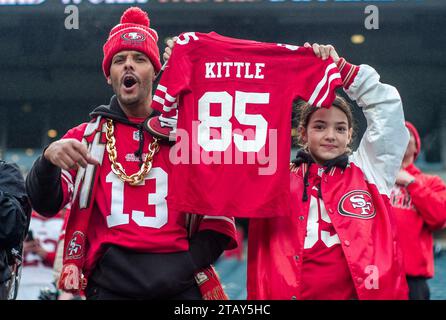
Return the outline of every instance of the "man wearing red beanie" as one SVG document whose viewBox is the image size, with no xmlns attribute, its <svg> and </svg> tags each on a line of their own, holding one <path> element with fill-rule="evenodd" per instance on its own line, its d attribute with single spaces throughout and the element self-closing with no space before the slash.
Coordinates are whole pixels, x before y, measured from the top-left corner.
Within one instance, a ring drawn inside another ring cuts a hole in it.
<svg viewBox="0 0 446 320">
<path fill-rule="evenodd" d="M 158 114 L 151 107 L 153 82 L 161 67 L 157 43 L 158 35 L 151 27 L 147 13 L 134 6 L 124 12 L 118 25 L 112 28 L 104 47 L 103 71 L 108 83 L 113 89 L 115 94 L 108 105 L 99 106 L 90 115 L 92 120 L 68 131 L 63 138 L 49 145 L 35 162 L 27 178 L 27 187 L 34 210 L 45 216 L 53 216 L 70 201 L 71 210 L 65 230 L 63 266 L 58 286 L 65 291 L 76 293 L 84 289 L 87 299 L 185 299 L 224 298 L 224 293 L 217 286 L 210 288 L 209 283 L 215 283 L 215 276 L 209 268 L 225 249 L 231 249 L 236 246 L 234 221 L 225 217 L 208 217 L 186 216 L 169 208 L 166 198 L 170 182 L 168 178 L 173 166 L 169 158 L 169 146 L 155 138 L 143 129 L 143 121 Z M 201 220 L 193 236 L 188 232 L 191 220 Z M 207 292 L 197 285 L 196 277 L 206 283 Z"/>
<path fill-rule="evenodd" d="M 396 183 L 391 194 L 391 202 L 395 213 L 400 241 L 403 251 L 405 267 L 409 289 L 409 300 L 428 300 L 430 295 L 427 279 L 434 277 L 433 236 L 433 231 L 444 228 L 446 223 L 446 186 L 440 177 L 422 173 L 420 169 L 415 166 L 414 162 L 419 154 L 421 147 L 420 137 L 417 130 L 413 124 L 406 122 L 406 126 L 410 133 L 410 140 L 403 160 L 401 169 L 396 179 Z"/>
</svg>

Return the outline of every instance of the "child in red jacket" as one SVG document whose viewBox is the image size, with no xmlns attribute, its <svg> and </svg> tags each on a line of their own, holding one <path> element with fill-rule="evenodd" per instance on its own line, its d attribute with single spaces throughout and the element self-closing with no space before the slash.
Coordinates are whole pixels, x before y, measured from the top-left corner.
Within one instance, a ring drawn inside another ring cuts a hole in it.
<svg viewBox="0 0 446 320">
<path fill-rule="evenodd" d="M 407 299 L 407 285 L 404 271 L 402 254 L 396 233 L 396 227 L 389 200 L 390 192 L 393 186 L 410 136 L 404 125 L 404 118 L 401 100 L 397 90 L 393 87 L 380 82 L 378 73 L 368 65 L 354 66 L 339 58 L 333 47 L 313 45 L 314 53 L 327 57 L 327 50 L 339 69 L 346 94 L 360 106 L 367 120 L 367 129 L 357 150 L 351 154 L 349 147 L 353 133 L 353 117 L 348 103 L 341 97 L 336 98 L 331 108 L 319 108 L 306 104 L 302 107 L 299 129 L 300 140 L 302 147 L 291 167 L 291 216 L 267 219 L 251 219 L 249 226 L 247 299 L 264 299 L 335 300 Z"/>
</svg>

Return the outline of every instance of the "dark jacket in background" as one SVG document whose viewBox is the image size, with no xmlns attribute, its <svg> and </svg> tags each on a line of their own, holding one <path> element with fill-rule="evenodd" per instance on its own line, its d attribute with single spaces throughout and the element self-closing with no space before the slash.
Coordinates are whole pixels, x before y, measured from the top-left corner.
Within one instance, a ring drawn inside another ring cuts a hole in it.
<svg viewBox="0 0 446 320">
<path fill-rule="evenodd" d="M 9 299 L 15 299 L 17 292 L 20 271 L 19 270 L 22 259 L 23 242 L 28 230 L 31 213 L 31 207 L 25 189 L 24 179 L 18 167 L 0 160 L 0 300 Z"/>
</svg>

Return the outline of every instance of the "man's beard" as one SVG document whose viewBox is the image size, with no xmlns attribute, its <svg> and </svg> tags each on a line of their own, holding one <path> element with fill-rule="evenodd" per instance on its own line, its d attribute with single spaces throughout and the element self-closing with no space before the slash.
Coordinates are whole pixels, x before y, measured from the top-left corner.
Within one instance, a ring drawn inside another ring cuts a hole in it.
<svg viewBox="0 0 446 320">
<path fill-rule="evenodd" d="M 149 98 L 152 89 L 151 82 L 147 83 L 144 81 L 143 83 L 139 83 L 135 93 L 130 95 L 125 93 L 121 88 L 122 84 L 121 83 L 117 83 L 113 86 L 113 90 L 116 95 L 121 107 L 126 107 L 132 109 L 136 109 L 139 105 L 144 104 L 144 106 Z"/>
<path fill-rule="evenodd" d="M 131 96 L 123 96 L 118 90 L 117 97 L 118 99 L 121 104 L 122 105 L 130 107 L 139 105 L 140 99 L 139 95 Z"/>
<path fill-rule="evenodd" d="M 136 89 L 136 93 L 131 94 L 127 94 L 121 90 L 121 84 L 119 84 L 114 90 L 115 93 L 121 105 L 132 108 L 132 107 L 136 107 L 140 104 L 145 102 L 145 100 L 148 96 L 148 91 L 144 90 L 144 84 L 138 84 L 138 88 Z"/>
</svg>

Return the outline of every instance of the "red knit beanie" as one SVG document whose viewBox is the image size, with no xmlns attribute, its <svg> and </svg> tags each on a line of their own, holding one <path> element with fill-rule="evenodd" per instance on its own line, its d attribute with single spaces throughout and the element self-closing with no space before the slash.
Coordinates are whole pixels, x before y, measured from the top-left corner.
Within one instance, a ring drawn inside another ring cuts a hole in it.
<svg viewBox="0 0 446 320">
<path fill-rule="evenodd" d="M 415 138 L 416 146 L 417 151 L 416 151 L 414 159 L 416 159 L 420 152 L 421 148 L 421 142 L 419 134 L 417 130 L 413 124 L 407 121 L 405 123 L 406 128 L 407 127 L 414 137 Z"/>
<path fill-rule="evenodd" d="M 159 50 L 157 45 L 158 37 L 157 32 L 153 29 L 150 28 L 150 20 L 147 13 L 137 7 L 131 7 L 124 12 L 120 19 L 120 23 L 111 29 L 109 36 L 103 47 L 104 57 L 102 66 L 104 74 L 108 79 L 110 72 L 110 68 L 113 56 L 120 51 L 130 50 L 142 52 L 147 55 L 154 67 L 156 73 L 158 73 L 161 68 Z"/>
</svg>

